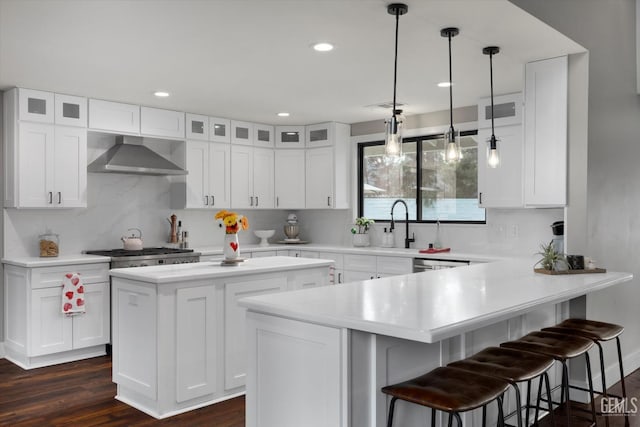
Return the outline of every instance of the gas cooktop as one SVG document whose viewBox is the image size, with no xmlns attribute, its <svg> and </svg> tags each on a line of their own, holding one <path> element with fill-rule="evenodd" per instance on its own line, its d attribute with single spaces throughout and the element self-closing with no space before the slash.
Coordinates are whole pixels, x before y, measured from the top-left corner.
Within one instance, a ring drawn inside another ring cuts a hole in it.
<svg viewBox="0 0 640 427">
<path fill-rule="evenodd" d="M 122 249 L 102 250 L 93 250 L 85 251 L 86 254 L 107 256 L 111 258 L 110 267 L 115 268 L 138 267 L 154 265 L 172 264 L 193 263 L 199 262 L 201 253 L 192 251 L 194 249 L 184 249 L 160 247 L 158 248 L 144 248 L 141 250 L 126 250 Z"/>
<path fill-rule="evenodd" d="M 85 251 L 86 254 L 99 255 L 113 257 L 129 257 L 136 256 L 157 255 L 180 254 L 193 252 L 193 249 L 165 248 L 167 247 L 158 247 L 154 248 L 144 248 L 140 250 L 110 249 L 112 250 L 91 250 Z"/>
</svg>

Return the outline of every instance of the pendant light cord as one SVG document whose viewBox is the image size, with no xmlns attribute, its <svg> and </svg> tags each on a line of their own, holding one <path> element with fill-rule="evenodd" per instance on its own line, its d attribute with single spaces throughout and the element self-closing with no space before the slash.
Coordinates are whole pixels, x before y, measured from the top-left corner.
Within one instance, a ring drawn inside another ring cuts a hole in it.
<svg viewBox="0 0 640 427">
<path fill-rule="evenodd" d="M 395 14 L 396 18 L 395 41 L 394 65 L 394 70 L 393 93 L 393 108 L 392 115 L 395 119 L 396 113 L 396 94 L 397 74 L 397 70 L 398 48 L 398 37 L 399 31 L 398 33 L 399 22 L 400 10 L 397 8 Z"/>
<path fill-rule="evenodd" d="M 450 106 L 450 131 L 453 136 L 454 131 L 453 124 L 453 113 L 452 90 L 452 84 L 453 86 L 452 77 L 452 61 L 451 42 L 452 36 L 451 32 L 448 33 L 449 51 L 449 84 Z"/>
<path fill-rule="evenodd" d="M 490 64 L 490 79 L 491 101 L 491 115 L 492 137 L 492 146 L 494 143 L 495 138 L 494 125 L 494 105 L 493 84 L 493 71 L 492 62 L 493 52 L 489 52 Z"/>
</svg>

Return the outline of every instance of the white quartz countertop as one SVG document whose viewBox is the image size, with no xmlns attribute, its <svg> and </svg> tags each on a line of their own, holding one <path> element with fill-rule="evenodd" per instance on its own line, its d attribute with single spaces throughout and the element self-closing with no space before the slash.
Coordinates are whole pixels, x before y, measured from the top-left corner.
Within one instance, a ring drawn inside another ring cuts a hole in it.
<svg viewBox="0 0 640 427">
<path fill-rule="evenodd" d="M 1 259 L 3 264 L 8 264 L 27 268 L 59 266 L 98 263 L 110 263 L 110 257 L 94 255 L 77 254 L 75 255 L 66 255 L 55 257 L 28 257 L 6 258 Z"/>
<path fill-rule="evenodd" d="M 334 263 L 329 260 L 298 258 L 282 256 L 275 257 L 253 258 L 233 266 L 221 266 L 219 262 L 207 262 L 183 264 L 151 266 L 145 267 L 111 269 L 110 273 L 112 277 L 122 278 L 157 284 L 169 283 L 174 282 L 246 275 L 261 273 L 277 272 L 317 267 L 328 267 Z"/>
<path fill-rule="evenodd" d="M 522 314 L 542 305 L 561 302 L 631 280 L 633 274 L 618 272 L 564 275 L 545 275 L 532 272 L 535 260 L 527 258 L 506 260 L 451 269 L 438 270 L 284 293 L 251 297 L 240 300 L 240 305 L 255 311 L 331 326 L 346 328 L 429 343 L 435 342 Z"/>
</svg>

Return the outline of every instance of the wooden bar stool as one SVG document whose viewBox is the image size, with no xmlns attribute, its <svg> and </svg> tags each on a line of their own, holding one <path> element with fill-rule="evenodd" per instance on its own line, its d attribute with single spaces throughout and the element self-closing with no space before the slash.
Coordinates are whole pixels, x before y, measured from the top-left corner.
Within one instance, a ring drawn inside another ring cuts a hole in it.
<svg viewBox="0 0 640 427">
<path fill-rule="evenodd" d="M 554 360 L 551 356 L 507 348 L 495 347 L 489 347 L 470 357 L 462 360 L 451 363 L 447 366 L 459 369 L 499 378 L 509 382 L 515 391 L 517 409 L 516 411 L 518 427 L 523 427 L 522 414 L 522 402 L 518 383 L 527 381 L 527 397 L 525 407 L 525 419 L 528 426 L 530 403 L 531 381 L 536 378 L 540 378 L 538 389 L 538 398 L 535 408 L 535 419 L 537 423 L 543 379 L 545 383 L 547 397 L 551 395 L 547 371 L 553 366 Z M 553 424 L 553 409 L 551 399 L 548 399 L 550 417 Z"/>
<path fill-rule="evenodd" d="M 594 344 L 592 340 L 578 336 L 565 335 L 552 332 L 542 331 L 536 331 L 528 334 L 517 340 L 503 343 L 499 346 L 503 347 L 539 353 L 552 357 L 563 365 L 562 377 L 561 404 L 566 396 L 567 424 L 571 426 L 571 418 L 569 377 L 568 373 L 567 360 L 584 355 L 586 360 L 589 390 L 591 402 L 591 409 L 593 426 L 597 424 L 591 371 L 588 350 L 592 348 Z M 547 398 L 551 401 L 551 395 Z"/>
<path fill-rule="evenodd" d="M 619 325 L 597 321 L 583 319 L 571 318 L 565 320 L 556 326 L 542 329 L 544 331 L 581 336 L 592 340 L 597 346 L 599 351 L 600 365 L 602 384 L 602 391 L 597 393 L 605 397 L 608 397 L 606 382 L 604 358 L 603 349 L 601 343 L 615 338 L 617 346 L 618 360 L 621 380 L 622 392 L 622 397 L 614 395 L 611 396 L 621 398 L 626 402 L 626 389 L 624 377 L 624 372 L 620 340 L 619 337 L 625 328 Z M 628 414 L 625 412 L 625 425 L 629 424 Z M 586 391 L 583 387 L 571 386 L 574 388 Z M 608 427 L 609 419 L 605 416 L 605 422 Z"/>
<path fill-rule="evenodd" d="M 481 375 L 475 373 L 449 367 L 439 367 L 419 377 L 382 388 L 382 392 L 391 396 L 387 427 L 392 427 L 395 403 L 398 399 L 431 408 L 431 425 L 435 427 L 436 410 L 449 413 L 448 425 L 451 427 L 453 416 L 457 421 L 458 427 L 462 427 L 460 413 L 482 407 L 482 425 L 486 426 L 486 405 L 496 400 L 498 405 L 499 424 L 504 426 L 504 420 L 502 402 L 502 396 L 509 386 L 508 382 L 498 378 Z"/>
</svg>

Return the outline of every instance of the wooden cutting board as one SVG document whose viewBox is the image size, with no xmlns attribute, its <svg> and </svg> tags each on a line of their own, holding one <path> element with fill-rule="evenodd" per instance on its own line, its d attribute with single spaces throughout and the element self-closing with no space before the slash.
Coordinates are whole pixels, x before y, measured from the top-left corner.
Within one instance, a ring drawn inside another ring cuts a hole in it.
<svg viewBox="0 0 640 427">
<path fill-rule="evenodd" d="M 564 271 L 558 271 L 548 270 L 540 268 L 534 268 L 534 272 L 543 274 L 552 275 L 560 275 L 581 274 L 602 273 L 606 273 L 606 269 L 600 268 L 575 270 L 571 269 Z"/>
</svg>

